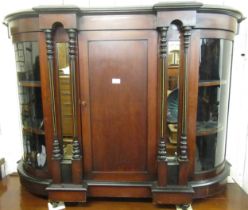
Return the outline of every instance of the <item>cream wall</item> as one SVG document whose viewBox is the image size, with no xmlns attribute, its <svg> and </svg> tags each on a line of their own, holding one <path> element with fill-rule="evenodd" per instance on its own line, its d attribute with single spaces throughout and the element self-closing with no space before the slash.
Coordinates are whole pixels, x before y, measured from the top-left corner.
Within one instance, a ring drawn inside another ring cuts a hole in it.
<svg viewBox="0 0 248 210">
<path fill-rule="evenodd" d="M 235 39 L 233 67 L 232 79 L 231 98 L 229 120 L 228 143 L 227 148 L 227 159 L 231 162 L 232 166 L 231 175 L 248 193 L 248 111 L 248 65 L 247 61 L 248 45 L 248 21 L 244 21 L 241 25 L 240 29 L 240 33 Z M 8 174 L 16 171 L 16 163 L 22 155 L 21 131 L 20 124 L 17 89 L 14 54 L 13 47 L 11 41 L 7 36 L 7 30 L 5 26 L 0 23 L 0 41 L 1 39 L 0 50 L 1 65 L 0 74 L 0 132 L 0 158 L 5 156 L 6 162 L 6 168 Z M 76 5 L 82 7 L 102 7 L 146 5 L 152 5 L 160 1 L 152 0 L 126 0 L 124 1 L 116 0 L 43 0 L 8 0 L 1 3 L 0 14 L 0 22 L 9 13 L 39 5 L 61 5 L 65 4 Z M 231 6 L 236 8 L 241 11 L 247 16 L 248 9 L 245 0 L 203 0 L 200 2 L 207 4 L 215 4 Z M 246 54 L 243 56 L 240 54 Z"/>
</svg>

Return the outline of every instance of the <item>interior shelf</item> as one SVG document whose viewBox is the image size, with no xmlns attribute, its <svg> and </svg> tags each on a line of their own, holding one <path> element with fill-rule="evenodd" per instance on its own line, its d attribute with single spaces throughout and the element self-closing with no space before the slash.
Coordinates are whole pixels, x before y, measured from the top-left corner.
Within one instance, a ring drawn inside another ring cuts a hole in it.
<svg viewBox="0 0 248 210">
<path fill-rule="evenodd" d="M 215 134 L 221 131 L 222 130 L 224 129 L 222 127 L 218 127 L 216 128 L 211 128 L 204 130 L 197 131 L 197 136 L 205 136 Z"/>
<path fill-rule="evenodd" d="M 42 129 L 30 127 L 23 127 L 23 131 L 36 134 L 39 135 L 45 135 L 45 133 Z"/>
<path fill-rule="evenodd" d="M 19 85 L 23 87 L 41 87 L 41 82 L 39 81 L 19 81 Z"/>
<path fill-rule="evenodd" d="M 215 121 L 209 121 L 207 122 L 198 122 L 196 131 L 197 129 L 196 135 L 199 136 L 203 136 L 212 135 L 217 133 L 223 130 L 223 126 L 217 124 L 219 123 Z M 175 149 L 171 147 L 177 144 L 177 124 L 168 124 L 168 133 L 169 131 L 168 139 L 170 143 L 168 148 L 171 149 Z"/>
<path fill-rule="evenodd" d="M 204 136 L 211 135 L 217 133 L 222 130 L 223 130 L 223 126 L 217 124 L 217 122 L 198 122 L 197 125 L 197 130 L 196 135 L 199 136 Z"/>
<path fill-rule="evenodd" d="M 199 81 L 199 87 L 203 87 L 216 86 L 224 85 L 228 82 L 225 80 L 203 80 Z"/>
</svg>

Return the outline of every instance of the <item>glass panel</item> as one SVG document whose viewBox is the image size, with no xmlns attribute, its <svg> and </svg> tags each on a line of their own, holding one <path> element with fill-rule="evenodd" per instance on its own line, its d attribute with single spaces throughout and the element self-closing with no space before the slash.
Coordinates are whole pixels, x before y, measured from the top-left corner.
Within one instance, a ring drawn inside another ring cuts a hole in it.
<svg viewBox="0 0 248 210">
<path fill-rule="evenodd" d="M 227 126 L 228 103 L 229 97 L 230 70 L 231 68 L 232 42 L 228 40 L 216 39 L 201 39 L 201 57 L 199 73 L 199 84 L 198 101 L 197 124 L 196 154 L 195 171 L 202 171 L 210 170 L 219 165 L 224 161 L 225 157 L 226 132 Z"/>
<path fill-rule="evenodd" d="M 64 159 L 71 159 L 72 157 L 72 152 L 73 130 L 73 125 L 72 106 L 71 99 L 72 95 L 71 90 L 71 81 L 69 64 L 68 55 L 68 43 L 56 43 L 57 51 L 57 57 L 59 73 L 59 87 L 60 99 L 61 113 L 62 135 L 63 141 Z"/>
<path fill-rule="evenodd" d="M 37 42 L 20 42 L 15 44 L 15 49 L 17 70 L 18 82 L 19 99 L 20 103 L 22 124 L 23 132 L 24 154 L 24 162 L 30 165 L 35 168 L 44 167 L 46 163 L 46 153 L 44 132 L 43 117 L 42 106 L 40 77 L 39 58 L 39 51 Z"/>
<path fill-rule="evenodd" d="M 179 77 L 180 49 L 180 43 L 179 38 L 180 34 L 176 25 L 172 24 L 169 29 L 168 34 L 168 79 L 167 100 L 167 104 L 168 108 L 167 113 L 167 131 L 168 147 L 167 145 L 168 152 L 170 156 L 174 156 L 177 150 L 176 143 L 177 145 L 178 123 L 178 95 L 179 81 Z"/>
</svg>

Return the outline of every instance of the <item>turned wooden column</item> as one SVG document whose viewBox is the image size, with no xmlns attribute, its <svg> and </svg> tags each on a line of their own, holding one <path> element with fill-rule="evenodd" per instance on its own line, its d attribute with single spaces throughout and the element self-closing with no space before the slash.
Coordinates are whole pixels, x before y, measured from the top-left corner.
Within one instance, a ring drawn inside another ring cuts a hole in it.
<svg viewBox="0 0 248 210">
<path fill-rule="evenodd" d="M 50 97 L 51 105 L 52 119 L 53 133 L 52 160 L 52 173 L 53 183 L 60 183 L 61 181 L 61 172 L 60 163 L 62 158 L 60 146 L 60 143 L 58 139 L 57 125 L 56 114 L 55 98 L 54 85 L 54 67 L 53 63 L 54 57 L 54 53 L 52 35 L 52 29 L 45 29 L 44 32 L 45 32 L 47 51 L 48 66 L 49 76 L 49 81 Z"/>
<path fill-rule="evenodd" d="M 191 27 L 189 26 L 185 26 L 182 28 L 183 32 L 183 37 L 184 55 L 184 59 L 183 86 L 183 93 L 182 114 L 182 130 L 180 138 L 179 147 L 179 155 L 178 159 L 179 163 L 179 185 L 183 185 L 187 184 L 188 178 L 188 168 L 189 170 L 188 163 L 189 162 L 188 155 L 188 146 L 187 131 L 188 125 L 187 121 L 188 103 L 188 51 L 190 43 L 191 33 Z"/>
<path fill-rule="evenodd" d="M 160 137 L 158 147 L 158 153 L 157 157 L 158 165 L 158 186 L 163 186 L 167 185 L 168 167 L 168 163 L 166 147 L 166 139 L 165 135 L 166 123 L 166 113 L 167 105 L 166 107 L 167 87 L 166 79 L 167 77 L 166 67 L 167 47 L 167 35 L 168 27 L 161 27 L 160 29 L 159 27 L 160 35 L 160 64 L 161 62 L 160 69 L 160 80 L 161 78 L 160 85 Z"/>
<path fill-rule="evenodd" d="M 67 30 L 69 37 L 69 59 L 71 75 L 71 90 L 72 94 L 71 101 L 72 106 L 73 124 L 73 145 L 72 166 L 72 179 L 73 183 L 77 184 L 81 183 L 82 179 L 82 158 L 79 140 L 78 131 L 78 121 L 77 117 L 78 109 L 77 103 L 78 105 L 77 94 L 77 88 L 76 83 L 77 85 L 76 76 L 76 59 L 77 53 L 76 47 L 77 39 L 77 34 L 75 29 L 69 29 Z"/>
</svg>

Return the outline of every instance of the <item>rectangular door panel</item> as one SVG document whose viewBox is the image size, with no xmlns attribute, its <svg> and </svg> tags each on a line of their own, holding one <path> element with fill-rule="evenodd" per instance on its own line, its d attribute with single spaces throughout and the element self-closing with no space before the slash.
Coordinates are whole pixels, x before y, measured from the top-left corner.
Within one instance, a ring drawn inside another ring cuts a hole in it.
<svg viewBox="0 0 248 210">
<path fill-rule="evenodd" d="M 88 44 L 89 54 L 90 106 L 92 152 L 93 166 L 93 171 L 147 171 L 147 104 L 147 40 L 119 40 L 117 41 L 93 41 Z"/>
</svg>

